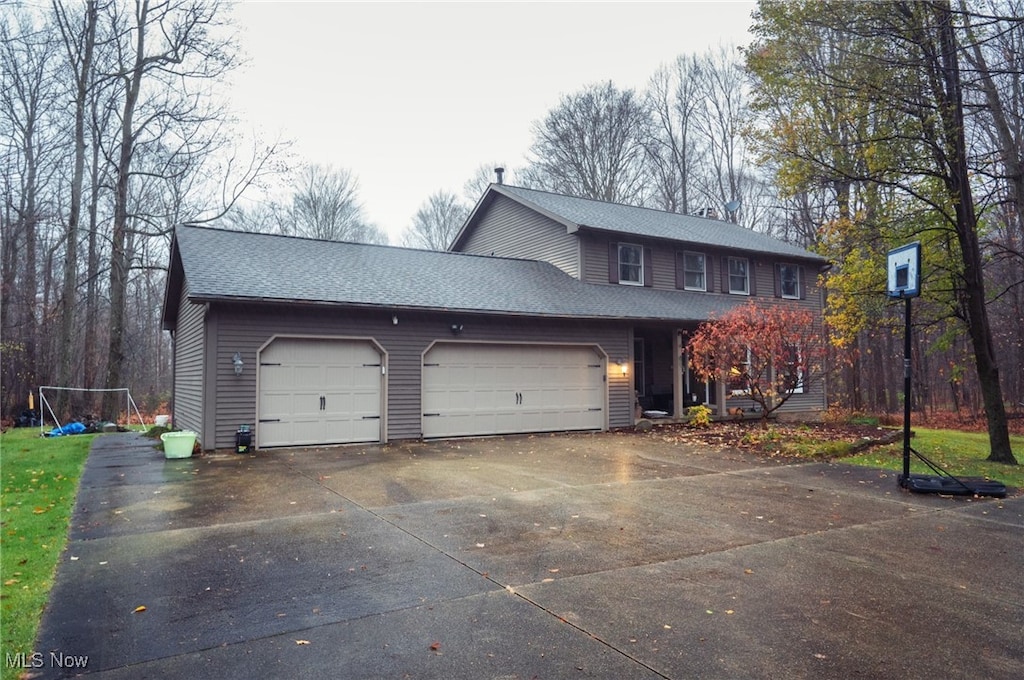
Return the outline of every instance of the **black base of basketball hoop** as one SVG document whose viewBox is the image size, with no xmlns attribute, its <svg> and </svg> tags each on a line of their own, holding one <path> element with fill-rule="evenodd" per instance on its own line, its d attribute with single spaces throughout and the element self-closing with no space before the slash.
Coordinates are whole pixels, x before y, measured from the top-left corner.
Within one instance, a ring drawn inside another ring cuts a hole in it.
<svg viewBox="0 0 1024 680">
<path fill-rule="evenodd" d="M 997 481 L 979 477 L 957 477 L 949 473 L 914 449 L 909 450 L 935 473 L 935 475 L 919 474 L 902 474 L 898 476 L 898 482 L 900 487 L 915 493 L 927 493 L 940 495 L 1005 498 L 1007 494 L 1006 486 L 1002 483 Z"/>
</svg>

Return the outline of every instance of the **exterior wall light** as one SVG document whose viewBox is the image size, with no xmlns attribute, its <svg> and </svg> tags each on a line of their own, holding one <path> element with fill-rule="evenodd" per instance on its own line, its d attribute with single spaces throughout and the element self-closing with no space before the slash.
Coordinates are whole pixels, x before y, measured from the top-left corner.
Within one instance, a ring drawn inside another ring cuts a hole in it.
<svg viewBox="0 0 1024 680">
<path fill-rule="evenodd" d="M 452 323 L 450 329 L 453 335 L 460 335 L 463 330 L 463 324 Z"/>
<path fill-rule="evenodd" d="M 233 356 L 232 361 L 234 372 L 236 376 L 242 375 L 244 363 L 241 356 L 240 352 L 235 352 Z"/>
<path fill-rule="evenodd" d="M 623 376 L 628 375 L 629 371 L 629 365 L 627 359 L 623 358 L 618 361 L 619 367 Z"/>
</svg>

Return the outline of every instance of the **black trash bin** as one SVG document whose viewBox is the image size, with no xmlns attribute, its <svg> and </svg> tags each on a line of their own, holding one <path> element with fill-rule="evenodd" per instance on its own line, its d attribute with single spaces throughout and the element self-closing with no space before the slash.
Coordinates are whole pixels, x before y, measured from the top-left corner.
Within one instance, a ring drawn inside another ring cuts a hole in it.
<svg viewBox="0 0 1024 680">
<path fill-rule="evenodd" d="M 239 426 L 238 430 L 236 432 L 236 441 L 235 443 L 236 453 L 242 454 L 251 452 L 252 442 L 252 435 L 250 427 L 247 423 Z"/>
</svg>

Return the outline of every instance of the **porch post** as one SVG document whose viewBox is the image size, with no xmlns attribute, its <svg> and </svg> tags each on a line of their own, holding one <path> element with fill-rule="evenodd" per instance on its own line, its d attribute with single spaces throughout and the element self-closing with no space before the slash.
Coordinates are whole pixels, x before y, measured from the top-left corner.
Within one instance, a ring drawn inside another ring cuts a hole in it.
<svg viewBox="0 0 1024 680">
<path fill-rule="evenodd" d="M 673 377 L 673 417 L 677 419 L 682 419 L 684 412 L 684 390 L 685 388 L 683 372 L 684 364 L 682 360 L 682 333 L 681 329 L 674 329 L 673 334 L 673 359 L 672 363 Z"/>
<path fill-rule="evenodd" d="M 724 418 L 727 416 L 726 393 L 726 384 L 727 374 L 723 372 L 716 382 L 717 402 L 717 416 Z"/>
</svg>

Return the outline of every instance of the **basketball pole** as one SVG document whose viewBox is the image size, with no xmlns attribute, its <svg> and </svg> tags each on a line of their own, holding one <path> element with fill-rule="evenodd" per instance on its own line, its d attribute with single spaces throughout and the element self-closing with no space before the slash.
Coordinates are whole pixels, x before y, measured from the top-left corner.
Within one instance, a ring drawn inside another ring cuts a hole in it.
<svg viewBox="0 0 1024 680">
<path fill-rule="evenodd" d="M 911 299 L 908 295 L 905 299 L 904 376 L 904 403 L 903 426 L 903 473 L 900 481 L 902 486 L 906 486 L 910 477 L 911 430 L 910 426 L 911 410 L 911 389 L 912 385 L 911 374 Z"/>
</svg>

